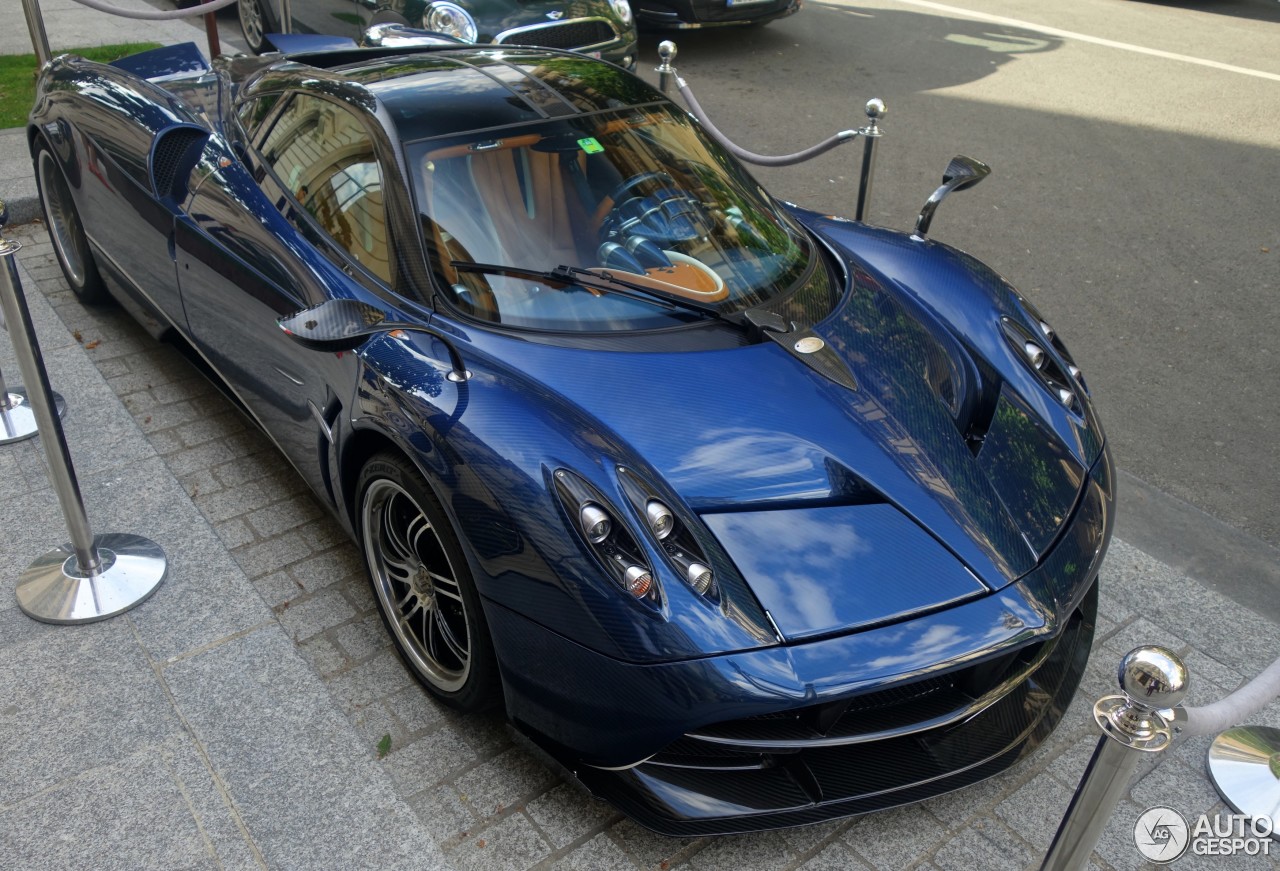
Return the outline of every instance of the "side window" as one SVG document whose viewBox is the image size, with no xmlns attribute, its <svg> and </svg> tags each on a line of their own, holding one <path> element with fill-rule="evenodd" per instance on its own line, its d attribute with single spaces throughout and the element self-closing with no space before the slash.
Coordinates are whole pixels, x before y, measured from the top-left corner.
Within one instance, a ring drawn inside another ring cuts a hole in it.
<svg viewBox="0 0 1280 871">
<path fill-rule="evenodd" d="M 240 105 L 236 110 L 236 115 L 247 137 L 250 142 L 257 140 L 261 131 L 262 125 L 270 115 L 272 110 L 279 101 L 279 95 L 268 95 L 263 97 L 252 99 Z"/>
<path fill-rule="evenodd" d="M 391 283 L 391 258 L 380 171 L 371 138 L 358 117 L 341 105 L 306 94 L 295 94 L 278 116 L 261 149 L 263 157 L 299 204 L 312 215 L 334 242 L 349 253 L 352 258 L 385 282 Z"/>
</svg>

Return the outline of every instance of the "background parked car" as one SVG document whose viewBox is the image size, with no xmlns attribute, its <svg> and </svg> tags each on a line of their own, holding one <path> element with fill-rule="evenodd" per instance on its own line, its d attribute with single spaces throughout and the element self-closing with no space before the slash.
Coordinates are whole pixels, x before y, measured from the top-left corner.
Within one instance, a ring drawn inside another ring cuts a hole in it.
<svg viewBox="0 0 1280 871">
<path fill-rule="evenodd" d="M 631 68 L 636 58 L 637 34 L 629 0 L 459 0 L 382 0 L 378 3 L 355 0 L 310 0 L 292 4 L 293 27 L 300 31 L 358 37 L 369 24 L 394 20 L 452 36 L 467 42 L 528 45 L 573 50 Z M 278 3 L 273 0 L 239 0 L 238 12 L 246 43 L 255 54 L 271 49 L 265 34 L 281 31 Z"/>
<path fill-rule="evenodd" d="M 662 29 L 681 29 L 739 25 L 762 25 L 776 19 L 794 14 L 800 10 L 803 0 L 636 0 L 635 15 L 640 26 Z"/>
</svg>

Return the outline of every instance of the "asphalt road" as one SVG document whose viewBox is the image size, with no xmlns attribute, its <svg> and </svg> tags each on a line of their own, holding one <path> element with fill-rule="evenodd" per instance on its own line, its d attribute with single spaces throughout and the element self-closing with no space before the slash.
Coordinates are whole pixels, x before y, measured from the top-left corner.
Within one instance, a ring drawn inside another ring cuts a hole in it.
<svg viewBox="0 0 1280 871">
<path fill-rule="evenodd" d="M 764 154 L 795 151 L 839 129 L 861 126 L 864 100 L 877 95 L 888 104 L 870 220 L 908 229 L 952 154 L 967 153 L 992 165 L 993 174 L 977 188 L 955 195 L 940 207 L 931 234 L 989 262 L 1029 295 L 1067 342 L 1086 374 L 1121 469 L 1272 545 L 1279 545 L 1280 339 L 1280 3 L 1269 0 L 1170 3 L 1088 0 L 1049 4 L 1032 0 L 964 0 L 963 7 L 919 0 L 810 1 L 799 14 L 763 28 L 677 33 L 677 66 L 718 126 L 742 145 Z M 774 193 L 823 211 L 853 214 L 860 143 L 796 167 L 756 173 Z M 642 68 L 656 64 L 655 38 L 643 40 Z"/>
</svg>

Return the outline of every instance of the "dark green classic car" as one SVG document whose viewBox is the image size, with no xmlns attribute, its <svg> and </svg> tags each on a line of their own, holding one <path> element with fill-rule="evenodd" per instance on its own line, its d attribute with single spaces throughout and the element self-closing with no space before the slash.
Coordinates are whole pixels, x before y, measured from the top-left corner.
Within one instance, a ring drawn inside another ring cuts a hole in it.
<svg viewBox="0 0 1280 871">
<path fill-rule="evenodd" d="M 294 31 L 358 37 L 367 26 L 381 22 L 397 22 L 451 36 L 466 42 L 539 46 L 577 51 L 632 69 L 636 59 L 637 34 L 629 0 L 294 0 L 291 7 Z M 281 30 L 278 0 L 239 0 L 238 11 L 244 35 L 249 48 L 258 54 L 272 47 L 266 35 Z"/>
</svg>

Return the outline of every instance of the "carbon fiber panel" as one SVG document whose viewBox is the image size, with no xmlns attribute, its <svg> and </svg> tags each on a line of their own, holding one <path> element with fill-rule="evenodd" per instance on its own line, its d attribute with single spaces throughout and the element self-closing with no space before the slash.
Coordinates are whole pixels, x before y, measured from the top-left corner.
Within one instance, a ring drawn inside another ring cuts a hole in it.
<svg viewBox="0 0 1280 871">
<path fill-rule="evenodd" d="M 777 828 L 888 808 L 938 795 L 997 774 L 1031 752 L 1053 730 L 1073 696 L 1085 666 L 1093 634 L 1097 602 L 1096 582 L 1037 669 L 992 705 L 960 723 L 872 742 L 841 746 L 801 748 L 791 753 L 752 752 L 749 748 L 727 748 L 686 736 L 646 763 L 624 772 L 580 771 L 584 782 L 645 826 L 664 834 L 683 837 Z M 951 691 L 933 679 L 920 696 L 893 704 L 893 694 L 910 693 L 909 685 L 866 697 L 870 708 L 857 713 L 855 698 L 844 718 L 884 714 L 875 701 L 902 710 Z M 720 726 L 721 731 L 751 726 L 765 730 L 794 729 L 799 720 L 754 718 Z M 954 684 L 970 669 L 951 675 Z"/>
</svg>

